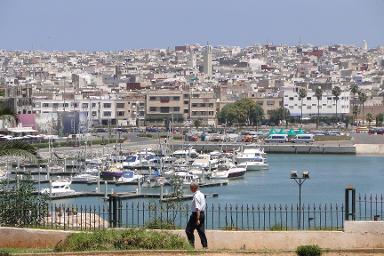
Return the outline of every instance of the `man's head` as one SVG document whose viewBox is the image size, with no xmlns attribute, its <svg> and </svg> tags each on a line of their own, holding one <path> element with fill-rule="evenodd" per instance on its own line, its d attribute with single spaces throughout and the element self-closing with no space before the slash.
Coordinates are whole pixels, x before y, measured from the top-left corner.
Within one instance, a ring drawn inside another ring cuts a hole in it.
<svg viewBox="0 0 384 256">
<path fill-rule="evenodd" d="M 190 189 L 193 193 L 197 191 L 199 187 L 198 183 L 194 182 L 193 181 L 190 185 Z"/>
</svg>

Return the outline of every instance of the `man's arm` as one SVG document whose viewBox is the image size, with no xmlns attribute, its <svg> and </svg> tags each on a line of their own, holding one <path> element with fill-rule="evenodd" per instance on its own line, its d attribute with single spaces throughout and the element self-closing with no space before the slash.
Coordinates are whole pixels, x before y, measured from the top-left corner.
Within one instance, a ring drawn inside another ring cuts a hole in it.
<svg viewBox="0 0 384 256">
<path fill-rule="evenodd" d="M 200 225 L 200 209 L 196 208 L 196 225 Z"/>
</svg>

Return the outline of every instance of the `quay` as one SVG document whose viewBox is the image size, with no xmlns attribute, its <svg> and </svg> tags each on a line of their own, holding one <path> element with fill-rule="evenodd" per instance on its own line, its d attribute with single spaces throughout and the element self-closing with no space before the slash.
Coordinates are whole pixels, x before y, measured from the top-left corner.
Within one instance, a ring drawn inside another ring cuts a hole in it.
<svg viewBox="0 0 384 256">
<path fill-rule="evenodd" d="M 54 200 L 67 199 L 85 197 L 100 197 L 105 199 L 106 200 L 111 196 L 115 196 L 119 198 L 120 199 L 128 199 L 157 198 L 161 200 L 162 201 L 171 201 L 180 200 L 184 201 L 187 200 L 191 200 L 193 197 L 193 195 L 182 195 L 184 196 L 178 198 L 174 197 L 168 197 L 167 194 L 139 194 L 134 191 L 130 192 L 116 192 L 112 193 L 96 192 L 77 192 L 65 194 L 53 195 L 48 195 L 50 200 Z M 211 194 L 206 194 L 206 197 L 218 197 L 218 193 L 213 193 Z M 38 194 L 38 192 L 34 192 L 34 194 Z"/>
<path fill-rule="evenodd" d="M 258 144 L 263 148 L 266 153 L 298 154 L 356 154 L 356 147 L 353 145 L 347 144 L 320 144 L 316 143 L 310 144 L 300 144 L 286 143 L 284 144 Z M 249 145 L 251 144 L 239 143 L 225 143 L 203 142 L 193 142 L 189 143 L 171 143 L 170 147 L 174 149 L 174 150 L 185 149 L 191 146 L 199 152 L 208 152 L 216 150 L 229 151 L 240 149 L 245 146 Z"/>
</svg>

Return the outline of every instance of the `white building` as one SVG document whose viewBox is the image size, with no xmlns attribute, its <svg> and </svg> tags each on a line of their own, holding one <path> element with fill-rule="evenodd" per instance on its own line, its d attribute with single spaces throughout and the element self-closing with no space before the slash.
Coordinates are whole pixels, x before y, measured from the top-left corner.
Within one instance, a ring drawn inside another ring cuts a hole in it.
<svg viewBox="0 0 384 256">
<path fill-rule="evenodd" d="M 212 47 L 213 46 L 207 45 L 204 51 L 203 60 L 203 70 L 205 74 L 209 77 L 212 77 Z"/>
<path fill-rule="evenodd" d="M 301 116 L 301 100 L 298 93 L 299 88 L 295 87 L 290 88 L 285 88 L 284 91 L 283 103 L 284 107 L 290 111 L 291 116 Z M 336 115 L 336 101 L 335 101 L 331 91 L 323 91 L 323 95 L 321 100 L 319 102 L 319 111 L 320 115 Z M 315 95 L 315 92 L 311 90 L 307 90 L 307 96 L 303 100 L 302 111 L 303 117 L 316 116 L 318 112 L 318 101 Z M 350 91 L 343 91 L 339 97 L 337 104 L 337 114 L 350 114 Z"/>
</svg>

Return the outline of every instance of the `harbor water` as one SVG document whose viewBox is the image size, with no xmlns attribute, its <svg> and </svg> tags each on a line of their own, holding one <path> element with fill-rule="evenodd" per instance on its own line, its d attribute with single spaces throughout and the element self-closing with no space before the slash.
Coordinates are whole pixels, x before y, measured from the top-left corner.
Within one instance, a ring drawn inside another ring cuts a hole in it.
<svg viewBox="0 0 384 256">
<path fill-rule="evenodd" d="M 261 171 L 247 172 L 243 178 L 229 181 L 228 185 L 219 187 L 212 187 L 202 188 L 202 191 L 207 194 L 219 193 L 219 197 L 207 197 L 208 203 L 233 204 L 293 204 L 297 203 L 298 197 L 298 186 L 295 181 L 290 179 L 290 174 L 291 170 L 296 170 L 300 173 L 303 171 L 309 171 L 310 175 L 310 179 L 303 184 L 302 191 L 302 199 L 304 204 L 335 203 L 343 203 L 345 188 L 350 185 L 356 189 L 357 194 L 382 194 L 384 191 L 384 157 L 380 156 L 336 155 L 311 155 L 289 154 L 268 154 L 269 170 Z M 55 203 L 90 205 L 100 205 L 104 203 L 104 199 L 97 197 L 88 197 L 84 198 L 76 198 L 60 200 L 56 200 Z M 108 184 L 107 188 L 108 192 L 114 191 L 117 192 L 132 192 L 136 190 L 137 186 L 133 185 L 117 185 Z M 70 186 L 77 191 L 95 191 L 97 185 L 73 184 Z M 159 193 L 160 188 L 153 188 L 151 189 L 143 189 L 143 193 Z M 171 192 L 172 187 L 165 187 L 164 192 Z M 105 186 L 101 182 L 101 192 L 105 191 Z M 190 194 L 187 187 L 183 194 Z M 143 199 L 128 199 L 124 201 L 135 200 L 145 200 Z M 41 188 L 48 185 L 42 184 Z M 144 199 L 147 200 L 159 200 L 157 199 Z"/>
</svg>

